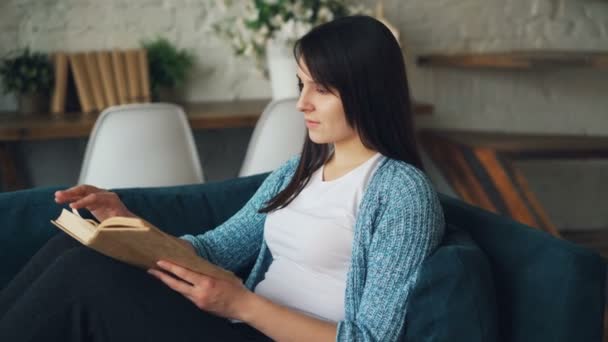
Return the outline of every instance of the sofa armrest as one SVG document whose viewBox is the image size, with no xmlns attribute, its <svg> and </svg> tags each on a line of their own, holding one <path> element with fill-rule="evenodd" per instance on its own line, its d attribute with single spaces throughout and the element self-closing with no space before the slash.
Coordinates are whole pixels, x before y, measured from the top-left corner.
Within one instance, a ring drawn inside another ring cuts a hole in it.
<svg viewBox="0 0 608 342">
<path fill-rule="evenodd" d="M 54 193 L 60 187 L 51 187 L 9 192 L 0 194 L 0 256 L 3 266 L 0 270 L 0 288 L 2 288 L 22 266 L 57 230 L 49 221 L 57 216 L 61 207 L 54 202 Z"/>
</svg>

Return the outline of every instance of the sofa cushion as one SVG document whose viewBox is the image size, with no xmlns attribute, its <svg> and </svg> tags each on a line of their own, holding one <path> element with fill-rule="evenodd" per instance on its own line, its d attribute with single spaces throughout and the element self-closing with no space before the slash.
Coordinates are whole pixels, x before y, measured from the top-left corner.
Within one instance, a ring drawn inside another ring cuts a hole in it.
<svg viewBox="0 0 608 342">
<path fill-rule="evenodd" d="M 496 341 L 498 336 L 497 323 L 497 310 L 493 277 L 488 259 L 467 232 L 449 224 L 445 236 L 440 246 L 423 264 L 408 304 L 405 332 L 405 341 Z"/>
<path fill-rule="evenodd" d="M 498 295 L 497 300 L 501 341 L 550 341 L 554 342 L 587 341 L 602 341 L 603 314 L 605 303 L 606 261 L 593 251 L 565 240 L 554 237 L 539 229 L 535 229 L 444 195 L 440 195 L 441 200 L 447 222 L 467 230 L 487 256 L 491 266 Z"/>
<path fill-rule="evenodd" d="M 54 201 L 54 192 L 60 188 L 53 187 L 51 188 L 40 188 L 10 192 L 0 193 L 0 260 L 2 260 L 2 267 L 0 267 L 0 290 L 14 276 L 28 259 L 51 237 L 58 231 L 49 221 L 57 217 L 61 209 Z"/>
</svg>

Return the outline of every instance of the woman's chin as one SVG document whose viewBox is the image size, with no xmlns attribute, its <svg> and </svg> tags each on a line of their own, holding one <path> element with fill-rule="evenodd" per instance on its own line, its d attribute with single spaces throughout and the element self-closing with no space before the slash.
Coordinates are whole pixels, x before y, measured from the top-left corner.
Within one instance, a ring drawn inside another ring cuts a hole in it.
<svg viewBox="0 0 608 342">
<path fill-rule="evenodd" d="M 318 134 L 313 133 L 309 131 L 308 134 L 309 137 L 312 142 L 316 144 L 323 144 L 328 143 L 327 139 L 323 139 L 323 138 L 318 136 Z"/>
</svg>

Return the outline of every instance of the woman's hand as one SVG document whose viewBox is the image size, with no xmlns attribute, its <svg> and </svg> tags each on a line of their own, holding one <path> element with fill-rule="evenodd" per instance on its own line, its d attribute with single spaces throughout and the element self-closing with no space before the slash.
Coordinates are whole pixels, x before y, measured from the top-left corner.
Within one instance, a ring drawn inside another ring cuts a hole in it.
<svg viewBox="0 0 608 342">
<path fill-rule="evenodd" d="M 185 268 L 167 261 L 159 261 L 157 264 L 162 270 L 149 269 L 148 272 L 160 280 L 172 289 L 182 294 L 199 308 L 206 311 L 222 317 L 242 320 L 242 310 L 247 298 L 251 293 L 242 283 L 240 279 L 235 276 L 233 281 L 213 278 L 208 276 L 197 273 Z"/>
<path fill-rule="evenodd" d="M 84 184 L 75 186 L 65 190 L 55 192 L 55 203 L 69 203 L 71 208 L 76 209 L 85 208 L 90 211 L 97 220 L 102 221 L 110 217 L 118 216 L 135 217 L 137 216 L 130 212 L 122 202 L 116 193 L 112 192 L 89 185 Z"/>
</svg>

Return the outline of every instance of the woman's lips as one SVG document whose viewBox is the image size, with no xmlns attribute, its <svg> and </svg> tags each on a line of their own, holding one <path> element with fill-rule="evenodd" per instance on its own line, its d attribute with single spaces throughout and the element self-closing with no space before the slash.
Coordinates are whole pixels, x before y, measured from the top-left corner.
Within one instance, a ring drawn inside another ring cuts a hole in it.
<svg viewBox="0 0 608 342">
<path fill-rule="evenodd" d="M 319 125 L 319 122 L 308 120 L 306 120 L 306 126 L 309 128 L 313 128 Z"/>
</svg>

